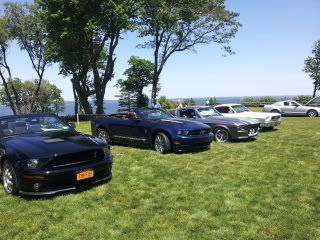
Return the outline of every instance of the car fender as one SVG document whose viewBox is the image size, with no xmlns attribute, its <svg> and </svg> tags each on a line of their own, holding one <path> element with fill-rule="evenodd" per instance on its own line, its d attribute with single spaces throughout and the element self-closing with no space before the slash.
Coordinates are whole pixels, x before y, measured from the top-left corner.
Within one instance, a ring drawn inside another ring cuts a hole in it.
<svg viewBox="0 0 320 240">
<path fill-rule="evenodd" d="M 172 133 L 171 133 L 168 131 L 162 128 L 155 128 L 157 129 L 153 129 L 150 133 L 150 138 L 149 138 L 151 145 L 153 145 L 154 137 L 155 137 L 157 133 L 162 132 L 167 135 L 171 143 L 172 143 Z"/>
<path fill-rule="evenodd" d="M 214 133 L 215 129 L 219 128 L 223 128 L 227 130 L 229 133 L 230 135 L 231 133 L 231 132 L 228 126 L 227 125 L 219 124 L 220 125 L 216 125 L 213 127 L 209 125 L 212 129 L 212 133 L 213 131 Z"/>
</svg>

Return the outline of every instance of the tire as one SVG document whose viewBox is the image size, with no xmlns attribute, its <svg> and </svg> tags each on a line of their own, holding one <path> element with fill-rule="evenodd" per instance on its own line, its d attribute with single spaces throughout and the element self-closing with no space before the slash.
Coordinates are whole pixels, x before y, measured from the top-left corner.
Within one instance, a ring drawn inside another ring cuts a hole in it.
<svg viewBox="0 0 320 240">
<path fill-rule="evenodd" d="M 270 113 L 277 113 L 281 114 L 279 110 L 274 109 L 270 111 L 272 112 Z"/>
<path fill-rule="evenodd" d="M 97 133 L 97 136 L 108 143 L 112 142 L 111 141 L 111 139 L 109 133 L 106 129 L 102 128 L 100 128 Z"/>
<path fill-rule="evenodd" d="M 214 137 L 215 141 L 220 142 L 226 142 L 230 141 L 230 133 L 224 128 L 219 127 L 221 128 L 216 128 L 214 131 Z"/>
<path fill-rule="evenodd" d="M 18 195 L 19 191 L 17 181 L 17 176 L 15 171 L 13 167 L 9 161 L 5 161 L 3 165 L 2 172 L 2 180 L 4 189 L 6 193 L 13 195 Z"/>
<path fill-rule="evenodd" d="M 170 152 L 171 152 L 171 144 L 170 140 L 167 135 L 161 132 L 157 133 L 154 139 L 154 147 L 155 151 L 160 152 L 158 153 L 164 154 Z"/>
<path fill-rule="evenodd" d="M 309 110 L 307 113 L 307 116 L 311 118 L 315 117 L 319 116 L 318 115 L 317 111 L 313 110 Z"/>
</svg>

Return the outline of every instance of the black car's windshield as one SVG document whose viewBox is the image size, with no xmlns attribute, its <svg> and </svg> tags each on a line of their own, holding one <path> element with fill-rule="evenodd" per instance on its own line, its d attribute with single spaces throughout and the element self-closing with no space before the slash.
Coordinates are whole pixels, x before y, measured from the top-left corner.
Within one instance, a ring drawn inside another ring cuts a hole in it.
<svg viewBox="0 0 320 240">
<path fill-rule="evenodd" d="M 18 117 L 14 116 L 14 117 L 5 118 L 0 120 L 0 128 L 3 136 L 8 136 L 19 135 L 28 133 L 45 132 L 50 131 L 65 130 L 69 130 L 72 128 L 56 116 L 28 116 Z"/>
<path fill-rule="evenodd" d="M 223 115 L 221 114 L 215 109 L 211 107 L 207 107 L 205 108 L 199 108 L 198 111 L 202 117 L 206 118 L 210 117 L 221 116 Z"/>
<path fill-rule="evenodd" d="M 174 118 L 174 116 L 168 112 L 161 109 L 140 109 L 138 112 L 142 119 L 149 120 L 156 120 L 165 119 Z"/>
<path fill-rule="evenodd" d="M 250 112 L 250 110 L 244 106 L 242 105 L 233 105 L 232 107 L 236 113 L 249 112 Z"/>
</svg>

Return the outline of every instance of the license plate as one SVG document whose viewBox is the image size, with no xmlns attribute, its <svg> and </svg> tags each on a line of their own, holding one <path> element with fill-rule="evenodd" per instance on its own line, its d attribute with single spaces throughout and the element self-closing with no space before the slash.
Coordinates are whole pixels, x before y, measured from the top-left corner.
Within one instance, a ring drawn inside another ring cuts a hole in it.
<svg viewBox="0 0 320 240">
<path fill-rule="evenodd" d="M 77 181 L 78 181 L 94 177 L 94 170 L 83 170 L 85 171 L 78 172 L 76 178 L 77 176 Z"/>
</svg>

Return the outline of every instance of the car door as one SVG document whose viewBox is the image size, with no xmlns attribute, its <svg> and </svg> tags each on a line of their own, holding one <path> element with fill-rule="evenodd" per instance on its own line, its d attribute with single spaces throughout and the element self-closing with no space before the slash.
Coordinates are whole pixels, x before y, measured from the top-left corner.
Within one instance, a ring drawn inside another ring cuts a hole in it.
<svg viewBox="0 0 320 240">
<path fill-rule="evenodd" d="M 121 139 L 126 142 L 135 142 L 142 143 L 146 141 L 147 126 L 145 126 L 145 121 L 141 119 L 138 115 L 135 114 L 136 118 L 134 115 L 127 114 L 129 115 L 126 116 L 113 126 L 114 130 L 114 137 L 120 140 Z"/>
<path fill-rule="evenodd" d="M 291 105 L 293 104 L 289 101 L 285 101 L 284 103 L 283 101 L 283 114 L 288 115 L 294 115 L 296 107 L 295 105 Z"/>
</svg>

